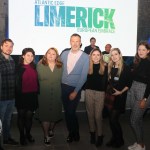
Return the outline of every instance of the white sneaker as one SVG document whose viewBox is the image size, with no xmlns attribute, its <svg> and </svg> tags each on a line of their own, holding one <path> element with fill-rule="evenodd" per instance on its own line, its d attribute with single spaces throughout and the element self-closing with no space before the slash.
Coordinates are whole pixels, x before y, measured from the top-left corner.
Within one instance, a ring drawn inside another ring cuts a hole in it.
<svg viewBox="0 0 150 150">
<path fill-rule="evenodd" d="M 145 146 L 142 148 L 140 144 L 137 144 L 137 146 L 131 150 L 146 150 Z"/>
<path fill-rule="evenodd" d="M 48 137 L 49 136 L 51 138 L 55 137 L 54 136 L 54 134 L 53 130 L 50 130 L 49 133 Z"/>
<path fill-rule="evenodd" d="M 44 143 L 46 146 L 50 146 L 51 144 L 50 138 L 47 136 L 48 137 L 44 137 Z"/>
<path fill-rule="evenodd" d="M 135 146 L 136 148 L 138 144 L 136 142 L 132 145 L 128 146 L 128 150 L 134 150 L 135 148 Z"/>
</svg>

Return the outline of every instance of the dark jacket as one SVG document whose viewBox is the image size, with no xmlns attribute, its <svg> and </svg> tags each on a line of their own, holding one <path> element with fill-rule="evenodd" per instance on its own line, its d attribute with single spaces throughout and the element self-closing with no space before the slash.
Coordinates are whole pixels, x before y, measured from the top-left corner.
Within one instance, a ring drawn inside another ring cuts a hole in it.
<svg viewBox="0 0 150 150">
<path fill-rule="evenodd" d="M 15 81 L 15 94 L 17 95 L 22 93 L 22 76 L 25 70 L 25 68 L 24 68 L 20 65 L 19 64 L 16 68 Z"/>
<path fill-rule="evenodd" d="M 91 45 L 87 46 L 86 46 L 84 50 L 85 53 L 89 55 L 90 53 L 93 49 L 91 46 Z M 98 45 L 97 47 L 96 45 L 95 47 L 99 49 Z"/>
<path fill-rule="evenodd" d="M 22 85 L 23 75 L 26 69 L 26 68 L 23 67 L 23 65 L 18 65 L 18 67 L 16 69 L 15 84 L 15 105 L 17 109 L 24 109 L 32 111 L 35 111 L 37 109 L 38 105 L 38 94 L 37 92 L 33 92 L 23 93 L 22 90 Z M 38 84 L 38 80 L 37 78 L 37 82 Z M 34 68 L 35 70 L 37 69 L 35 68 Z"/>
<path fill-rule="evenodd" d="M 130 67 L 129 67 L 124 64 L 124 66 L 123 71 L 122 71 L 118 81 L 115 85 L 115 83 L 113 83 L 112 79 L 110 82 L 112 83 L 113 87 L 119 91 L 121 91 L 125 86 L 126 88 L 126 86 L 130 88 L 132 83 L 131 72 Z M 121 110 L 119 111 L 124 112 L 126 103 L 127 91 L 125 92 L 121 95 L 116 96 L 113 108 L 117 110 Z"/>
<path fill-rule="evenodd" d="M 133 79 L 135 81 L 143 83 L 147 85 L 144 93 L 144 97 L 147 98 L 149 97 L 150 93 L 150 59 L 148 58 L 144 58 L 146 59 L 141 59 L 141 60 L 137 67 L 135 68 L 134 69 L 132 73 Z"/>
<path fill-rule="evenodd" d="M 19 95 L 22 94 L 22 77 L 25 70 L 25 69 L 22 65 L 18 65 L 16 68 L 15 79 L 15 96 L 17 99 Z M 35 71 L 36 70 L 36 66 L 34 66 Z M 38 91 L 39 93 L 39 90 Z"/>
</svg>

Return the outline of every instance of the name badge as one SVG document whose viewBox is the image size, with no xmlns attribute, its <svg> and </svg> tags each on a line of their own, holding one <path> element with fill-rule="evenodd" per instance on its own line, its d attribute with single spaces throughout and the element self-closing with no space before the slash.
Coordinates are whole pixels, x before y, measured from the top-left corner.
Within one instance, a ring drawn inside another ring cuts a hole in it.
<svg viewBox="0 0 150 150">
<path fill-rule="evenodd" d="M 119 77 L 114 77 L 114 80 L 117 81 L 119 80 Z"/>
</svg>

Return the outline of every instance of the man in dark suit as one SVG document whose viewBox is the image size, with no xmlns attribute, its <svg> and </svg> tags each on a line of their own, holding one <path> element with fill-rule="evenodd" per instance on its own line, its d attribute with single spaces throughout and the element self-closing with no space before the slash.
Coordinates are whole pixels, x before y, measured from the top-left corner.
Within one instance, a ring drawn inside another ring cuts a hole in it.
<svg viewBox="0 0 150 150">
<path fill-rule="evenodd" d="M 99 48 L 99 47 L 95 45 L 96 41 L 97 40 L 93 37 L 91 38 L 90 39 L 90 45 L 85 47 L 84 52 L 88 54 L 89 55 L 91 51 L 95 48 Z"/>
</svg>

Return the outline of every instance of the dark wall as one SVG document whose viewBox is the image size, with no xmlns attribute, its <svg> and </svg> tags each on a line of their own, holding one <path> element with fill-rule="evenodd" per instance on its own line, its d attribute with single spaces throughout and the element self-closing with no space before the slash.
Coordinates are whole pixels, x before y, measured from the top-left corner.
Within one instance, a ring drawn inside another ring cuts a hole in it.
<svg viewBox="0 0 150 150">
<path fill-rule="evenodd" d="M 138 15 L 138 25 L 137 38 L 137 42 L 138 42 L 142 40 L 148 40 L 150 37 L 150 0 L 139 0 Z"/>
</svg>

